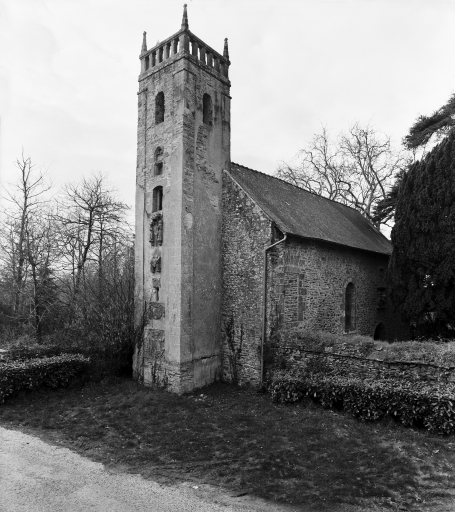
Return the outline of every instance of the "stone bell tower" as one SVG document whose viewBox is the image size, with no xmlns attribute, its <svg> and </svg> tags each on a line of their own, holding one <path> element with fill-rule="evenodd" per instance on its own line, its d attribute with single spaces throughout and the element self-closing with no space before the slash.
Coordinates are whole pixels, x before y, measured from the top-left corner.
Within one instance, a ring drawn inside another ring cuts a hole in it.
<svg viewBox="0 0 455 512">
<path fill-rule="evenodd" d="M 168 383 L 170 389 L 177 392 L 185 392 L 215 381 L 220 365 L 221 319 L 221 216 L 222 170 L 230 167 L 230 93 L 228 45 L 226 39 L 222 56 L 190 32 L 185 4 L 181 30 L 148 50 L 145 31 L 140 58 L 141 64 L 138 99 L 138 144 L 137 149 L 135 269 L 137 299 L 146 307 L 146 320 L 143 344 L 136 352 L 134 360 L 134 374 L 148 384 L 155 382 Z"/>
</svg>

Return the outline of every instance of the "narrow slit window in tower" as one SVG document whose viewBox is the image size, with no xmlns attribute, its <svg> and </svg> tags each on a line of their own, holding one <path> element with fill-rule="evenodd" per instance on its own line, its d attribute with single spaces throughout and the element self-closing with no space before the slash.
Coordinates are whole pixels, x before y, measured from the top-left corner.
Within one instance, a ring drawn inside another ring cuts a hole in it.
<svg viewBox="0 0 455 512">
<path fill-rule="evenodd" d="M 161 175 L 163 172 L 163 149 L 160 147 L 158 147 L 155 152 L 155 154 L 154 175 L 157 176 Z"/>
<path fill-rule="evenodd" d="M 345 332 L 349 332 L 355 329 L 355 288 L 353 283 L 349 283 L 346 288 L 345 295 Z"/>
<path fill-rule="evenodd" d="M 149 58 L 148 54 L 145 58 L 145 70 L 148 70 L 149 68 Z"/>
<path fill-rule="evenodd" d="M 212 125 L 212 102 L 211 98 L 209 94 L 204 94 L 203 99 L 203 123 L 208 125 Z"/>
<path fill-rule="evenodd" d="M 159 186 L 153 189 L 153 198 L 152 213 L 162 210 L 163 200 L 163 186 Z"/>
<path fill-rule="evenodd" d="M 156 97 L 155 100 L 155 124 L 159 124 L 163 122 L 164 121 L 165 105 L 164 93 L 163 92 L 159 92 Z"/>
</svg>

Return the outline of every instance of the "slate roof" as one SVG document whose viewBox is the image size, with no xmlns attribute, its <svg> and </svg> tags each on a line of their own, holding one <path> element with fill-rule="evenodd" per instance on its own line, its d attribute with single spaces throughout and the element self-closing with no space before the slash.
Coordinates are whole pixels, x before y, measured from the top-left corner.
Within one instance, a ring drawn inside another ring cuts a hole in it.
<svg viewBox="0 0 455 512">
<path fill-rule="evenodd" d="M 323 198 L 275 177 L 261 173 L 235 163 L 231 163 L 230 175 L 277 226 L 282 232 L 301 237 L 330 242 L 358 249 L 389 255 L 393 251 L 390 241 L 383 235 L 364 217 L 356 210 L 332 200 Z"/>
</svg>

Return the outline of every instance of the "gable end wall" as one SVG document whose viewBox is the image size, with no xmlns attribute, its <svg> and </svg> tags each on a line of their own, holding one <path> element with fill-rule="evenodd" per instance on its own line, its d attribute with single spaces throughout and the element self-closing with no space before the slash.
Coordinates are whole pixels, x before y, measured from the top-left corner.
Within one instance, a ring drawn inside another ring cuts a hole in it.
<svg viewBox="0 0 455 512">
<path fill-rule="evenodd" d="M 222 241 L 223 275 L 222 320 L 222 341 L 221 354 L 223 379 L 229 381 L 233 380 L 233 366 L 238 360 L 238 382 L 259 383 L 260 363 L 260 351 L 262 308 L 263 258 L 263 248 L 271 243 L 271 222 L 263 212 L 231 178 L 228 173 L 224 171 L 223 177 Z M 233 337 L 229 341 L 228 326 L 233 318 Z"/>
</svg>

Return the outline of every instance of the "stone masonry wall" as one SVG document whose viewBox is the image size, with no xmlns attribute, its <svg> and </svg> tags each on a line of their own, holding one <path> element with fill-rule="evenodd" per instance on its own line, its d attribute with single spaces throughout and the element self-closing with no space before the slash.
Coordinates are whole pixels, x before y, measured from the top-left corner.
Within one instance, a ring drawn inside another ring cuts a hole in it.
<svg viewBox="0 0 455 512">
<path fill-rule="evenodd" d="M 271 222 L 262 211 L 232 179 L 227 172 L 223 174 L 223 214 L 222 227 L 223 283 L 222 320 L 222 345 L 221 349 L 222 365 L 222 377 L 227 380 L 233 379 L 233 364 L 238 355 L 239 363 L 238 376 L 239 382 L 259 383 L 262 305 L 263 261 L 263 248 L 270 244 L 271 230 Z M 233 339 L 228 339 L 229 323 L 233 321 Z"/>
<path fill-rule="evenodd" d="M 385 284 L 388 256 L 376 254 L 322 242 L 290 237 L 283 244 L 279 244 L 268 252 L 266 336 L 265 352 L 269 338 L 274 330 L 284 327 L 299 327 L 336 333 L 343 333 L 345 329 L 345 293 L 348 282 L 355 285 L 355 297 L 353 311 L 354 331 L 372 337 L 378 324 L 383 324 L 389 338 L 393 339 L 400 330 L 404 332 L 403 325 L 396 316 L 386 295 Z M 260 348 L 262 331 L 264 248 L 284 237 L 270 220 L 226 172 L 223 177 L 223 221 L 222 225 L 223 271 L 222 332 L 222 378 L 232 380 L 236 371 L 238 381 L 258 384 L 260 380 Z"/>
<path fill-rule="evenodd" d="M 271 256 L 271 270 L 268 282 L 268 329 L 297 326 L 304 328 L 339 333 L 345 332 L 345 295 L 347 284 L 354 283 L 355 291 L 352 311 L 353 317 L 353 331 L 366 335 L 373 336 L 376 328 L 381 322 L 384 326 L 388 337 L 397 331 L 399 322 L 394 316 L 385 288 L 385 279 L 389 256 L 366 252 L 323 242 L 294 238 L 290 237 L 284 245 L 278 245 Z"/>
<path fill-rule="evenodd" d="M 316 369 L 325 373 L 332 373 L 338 375 L 348 375 L 363 378 L 375 379 L 394 378 L 412 380 L 455 382 L 455 367 L 444 367 L 433 364 L 419 362 L 397 361 L 383 361 L 379 359 L 366 358 L 347 354 L 324 353 L 308 350 L 303 346 L 281 346 L 278 351 L 279 355 L 286 361 L 286 369 L 293 373 L 309 371 Z"/>
<path fill-rule="evenodd" d="M 165 342 L 169 343 L 169 333 L 166 341 L 166 325 L 172 318 L 172 325 L 179 329 L 178 284 L 172 285 L 166 277 L 170 275 L 178 275 L 180 266 L 180 220 L 177 216 L 168 214 L 170 201 L 177 210 L 181 200 L 177 186 L 171 187 L 171 183 L 176 179 L 172 169 L 181 167 L 181 140 L 183 129 L 180 115 L 179 92 L 182 86 L 181 73 L 174 74 L 175 70 L 173 66 L 163 65 L 151 76 L 142 76 L 138 96 L 138 126 L 136 188 L 136 228 L 135 255 L 136 291 L 138 298 L 150 306 L 147 316 L 142 349 L 135 359 L 136 365 L 134 372 L 148 384 L 154 382 L 156 378 L 167 378 L 162 371 L 162 362 L 167 356 Z M 163 187 L 163 239 L 161 245 L 151 243 L 151 225 L 154 217 L 153 208 L 153 189 L 159 186 Z M 164 93 L 164 121 L 156 125 L 155 108 L 155 98 L 159 92 Z M 158 176 L 154 173 L 156 148 L 162 148 L 162 172 Z M 152 263 L 160 257 L 160 266 L 152 269 Z"/>
<path fill-rule="evenodd" d="M 158 379 L 162 383 L 167 382 L 171 390 L 179 392 L 188 391 L 214 381 L 220 366 L 221 294 L 221 210 L 221 171 L 230 161 L 230 112 L 229 81 L 218 72 L 188 53 L 178 53 L 141 74 L 138 101 L 138 153 L 136 179 L 136 232 L 135 255 L 136 291 L 139 300 L 144 301 L 149 307 L 142 350 L 136 354 L 134 373 L 148 385 Z M 203 122 L 203 94 L 209 94 L 213 104 L 213 117 L 209 125 Z M 164 121 L 156 123 L 155 101 L 159 93 L 164 93 Z M 153 190 L 157 187 L 163 187 L 163 206 L 160 212 L 153 212 Z M 161 219 L 161 239 L 158 244 L 151 233 L 157 216 Z M 157 147 L 162 149 L 162 172 L 157 175 L 155 171 L 155 158 Z"/>
</svg>

